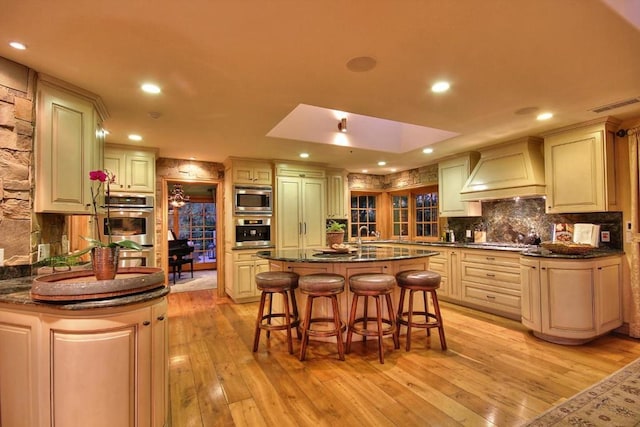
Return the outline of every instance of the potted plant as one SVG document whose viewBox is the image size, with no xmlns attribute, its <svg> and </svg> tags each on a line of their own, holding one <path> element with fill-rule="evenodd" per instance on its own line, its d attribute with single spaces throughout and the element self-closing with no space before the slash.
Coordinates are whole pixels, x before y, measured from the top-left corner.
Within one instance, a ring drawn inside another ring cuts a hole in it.
<svg viewBox="0 0 640 427">
<path fill-rule="evenodd" d="M 327 244 L 330 248 L 334 244 L 341 244 L 344 240 L 344 236 L 346 224 L 336 222 L 336 221 L 332 220 L 328 225 L 326 231 L 326 236 Z"/>
</svg>

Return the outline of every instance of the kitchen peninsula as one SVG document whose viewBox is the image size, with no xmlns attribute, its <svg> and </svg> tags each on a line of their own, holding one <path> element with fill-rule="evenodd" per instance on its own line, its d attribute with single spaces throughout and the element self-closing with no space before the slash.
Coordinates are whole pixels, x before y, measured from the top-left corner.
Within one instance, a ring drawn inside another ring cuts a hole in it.
<svg viewBox="0 0 640 427">
<path fill-rule="evenodd" d="M 0 281 L 0 389 L 6 392 L 0 394 L 0 405 L 3 409 L 2 424 L 38 426 L 63 425 L 120 426 L 131 425 L 162 426 L 166 424 L 168 413 L 168 354 L 167 295 L 169 291 L 163 280 L 151 289 L 118 297 L 108 296 L 90 300 L 42 302 L 32 298 L 33 276 Z"/>
</svg>

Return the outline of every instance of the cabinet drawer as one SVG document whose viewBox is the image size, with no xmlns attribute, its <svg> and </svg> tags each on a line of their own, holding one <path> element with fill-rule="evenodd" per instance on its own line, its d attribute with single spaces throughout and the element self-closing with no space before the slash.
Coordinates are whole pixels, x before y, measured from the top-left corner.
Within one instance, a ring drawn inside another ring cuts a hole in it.
<svg viewBox="0 0 640 427">
<path fill-rule="evenodd" d="M 501 266 L 495 267 L 485 266 L 477 264 L 462 262 L 462 280 L 484 284 L 517 291 L 520 292 L 521 288 L 520 275 L 520 268 L 502 267 Z"/>
<path fill-rule="evenodd" d="M 516 314 L 520 314 L 520 296 L 501 293 L 479 287 L 469 284 L 463 283 L 463 299 L 469 302 L 476 303 L 489 308 L 493 308 Z"/>
<path fill-rule="evenodd" d="M 234 251 L 233 254 L 233 258 L 234 262 L 243 261 L 259 261 L 263 259 L 257 257 L 256 253 L 258 252 L 254 250 L 250 250 L 248 251 Z M 269 261 L 265 260 L 263 261 L 267 262 Z"/>
<path fill-rule="evenodd" d="M 462 262 L 470 262 L 495 266 L 502 266 L 518 268 L 519 269 L 519 253 L 508 253 L 492 250 L 466 250 L 462 252 Z"/>
<path fill-rule="evenodd" d="M 447 275 L 448 261 L 446 257 L 437 256 L 429 257 L 429 270 L 439 273 L 442 277 L 446 277 Z"/>
</svg>

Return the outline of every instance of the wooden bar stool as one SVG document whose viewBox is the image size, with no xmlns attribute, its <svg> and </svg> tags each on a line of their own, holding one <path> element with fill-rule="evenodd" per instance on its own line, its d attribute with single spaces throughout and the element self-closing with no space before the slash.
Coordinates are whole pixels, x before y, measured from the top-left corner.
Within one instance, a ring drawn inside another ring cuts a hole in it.
<svg viewBox="0 0 640 427">
<path fill-rule="evenodd" d="M 346 329 L 346 325 L 340 318 L 337 295 L 344 291 L 345 280 L 343 276 L 337 274 L 323 273 L 302 276 L 299 280 L 299 288 L 301 292 L 307 295 L 307 299 L 304 317 L 302 321 L 302 340 L 299 359 L 304 362 L 306 356 L 306 352 L 310 336 L 327 337 L 336 336 L 338 355 L 340 360 L 344 360 L 343 333 Z M 329 298 L 332 304 L 333 316 L 331 317 L 313 316 L 313 303 L 315 299 L 320 297 Z M 327 329 L 313 328 L 312 324 L 321 322 L 326 323 L 333 322 L 333 329 Z"/>
<path fill-rule="evenodd" d="M 384 362 L 384 357 L 383 336 L 392 334 L 394 342 L 394 348 L 399 348 L 399 342 L 396 332 L 396 321 L 391 298 L 391 294 L 396 284 L 395 278 L 392 274 L 359 274 L 350 277 L 350 289 L 354 295 L 348 324 L 349 328 L 347 334 L 347 343 L 346 348 L 348 354 L 350 351 L 353 332 L 362 336 L 365 343 L 367 336 L 374 336 L 378 337 L 378 344 L 379 360 L 382 365 Z M 368 297 L 374 297 L 376 304 L 376 317 L 372 317 L 368 315 Z M 363 316 L 358 318 L 356 316 L 358 301 L 359 297 L 364 297 Z M 384 297 L 388 313 L 388 318 L 382 318 L 382 308 L 381 297 Z M 369 322 L 376 324 L 375 329 L 369 329 Z"/>
<path fill-rule="evenodd" d="M 432 271 L 416 270 L 408 270 L 400 272 L 396 275 L 396 279 L 401 292 L 399 302 L 397 320 L 397 328 L 396 335 L 399 336 L 401 325 L 407 326 L 406 347 L 406 351 L 410 351 L 411 339 L 411 331 L 413 327 L 426 329 L 427 336 L 430 336 L 430 331 L 433 327 L 438 329 L 442 351 L 447 349 L 443 324 L 436 291 L 440 287 L 441 277 L 438 273 Z M 413 306 L 414 298 L 414 292 L 422 292 L 424 306 L 424 310 L 414 310 Z M 404 305 L 405 293 L 409 289 L 409 304 L 408 311 L 404 311 Z M 434 312 L 429 311 L 427 294 L 431 295 L 432 304 Z M 424 316 L 424 322 L 414 320 L 414 316 Z"/>
<path fill-rule="evenodd" d="M 270 338 L 270 332 L 274 330 L 287 330 L 288 349 L 290 354 L 293 354 L 293 349 L 291 329 L 296 328 L 298 338 L 300 338 L 298 306 L 297 305 L 294 290 L 298 287 L 299 275 L 292 272 L 277 272 L 263 272 L 256 274 L 255 278 L 258 290 L 262 290 L 255 330 L 253 351 L 256 352 L 258 349 L 261 331 L 266 330 L 267 338 Z M 273 299 L 273 294 L 282 294 L 284 307 L 282 312 L 275 313 L 272 311 Z M 268 311 L 265 315 L 264 310 L 267 297 L 269 297 Z M 280 318 L 284 320 L 280 323 L 271 323 L 274 318 Z"/>
</svg>

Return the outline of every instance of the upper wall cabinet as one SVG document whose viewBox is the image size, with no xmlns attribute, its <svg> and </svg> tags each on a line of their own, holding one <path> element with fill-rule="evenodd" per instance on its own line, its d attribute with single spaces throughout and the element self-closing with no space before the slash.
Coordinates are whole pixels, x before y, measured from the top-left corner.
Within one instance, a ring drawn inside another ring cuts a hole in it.
<svg viewBox="0 0 640 427">
<path fill-rule="evenodd" d="M 348 192 L 345 188 L 347 184 L 346 172 L 343 170 L 327 170 L 327 218 L 334 219 L 348 219 Z"/>
<path fill-rule="evenodd" d="M 233 179 L 233 183 L 244 184 L 249 184 L 272 185 L 273 179 L 272 166 L 267 162 L 261 162 L 239 161 L 233 161 L 232 169 Z"/>
<path fill-rule="evenodd" d="M 546 135 L 544 143 L 545 156 L 545 179 L 547 187 L 546 213 L 594 212 L 619 210 L 616 194 L 615 135 L 619 122 L 606 118 L 559 130 Z"/>
<path fill-rule="evenodd" d="M 438 166 L 439 172 L 439 216 L 448 217 L 481 216 L 481 202 L 465 202 L 461 200 L 460 192 L 480 157 L 479 153 L 473 152 L 461 156 L 440 162 Z"/>
<path fill-rule="evenodd" d="M 112 145 L 106 145 L 104 152 L 104 167 L 115 175 L 115 182 L 110 185 L 110 191 L 138 193 L 153 193 L 155 185 L 155 151 L 149 150 L 143 150 L 127 147 Z"/>
<path fill-rule="evenodd" d="M 34 206 L 35 212 L 47 212 L 85 214 L 91 212 L 91 182 L 89 178 L 89 171 L 103 169 L 103 151 L 104 141 L 101 127 L 103 119 L 107 117 L 106 109 L 97 96 L 46 75 L 40 75 L 37 83 L 35 165 L 36 186 Z"/>
</svg>

